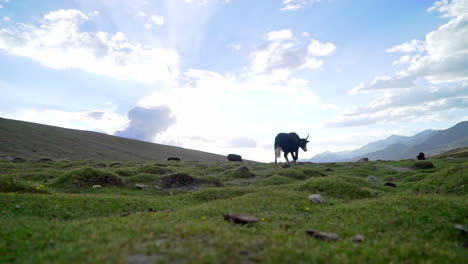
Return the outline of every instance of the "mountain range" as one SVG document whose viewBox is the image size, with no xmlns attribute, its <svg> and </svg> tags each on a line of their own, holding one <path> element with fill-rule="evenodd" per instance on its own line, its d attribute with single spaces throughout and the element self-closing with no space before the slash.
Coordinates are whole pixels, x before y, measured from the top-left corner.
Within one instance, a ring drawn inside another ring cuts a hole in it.
<svg viewBox="0 0 468 264">
<path fill-rule="evenodd" d="M 439 154 L 457 148 L 468 147 L 468 121 L 463 121 L 450 128 L 443 130 L 425 130 L 413 136 L 405 136 L 393 135 L 385 139 L 370 143 L 362 147 L 355 150 L 349 151 L 332 152 L 328 151 L 324 152 L 304 161 L 321 163 L 326 162 L 338 162 L 355 161 L 365 157 L 371 160 L 398 160 L 414 158 L 421 152 L 428 156 Z"/>
</svg>

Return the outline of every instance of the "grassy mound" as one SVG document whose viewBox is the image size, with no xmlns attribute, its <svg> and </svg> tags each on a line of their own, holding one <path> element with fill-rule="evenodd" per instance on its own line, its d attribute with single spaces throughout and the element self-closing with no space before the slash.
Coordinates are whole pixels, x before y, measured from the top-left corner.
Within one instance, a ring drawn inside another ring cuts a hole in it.
<svg viewBox="0 0 468 264">
<path fill-rule="evenodd" d="M 113 172 L 120 176 L 127 177 L 135 176 L 136 174 L 136 172 L 134 170 L 130 169 L 117 169 Z"/>
<path fill-rule="evenodd" d="M 299 180 L 304 180 L 308 178 L 308 176 L 303 172 L 295 169 L 289 168 L 285 169 L 284 169 L 277 173 L 280 175 L 284 177 Z"/>
<path fill-rule="evenodd" d="M 138 173 L 149 173 L 158 175 L 162 175 L 167 174 L 172 172 L 172 170 L 168 168 L 158 166 L 150 165 L 144 165 L 146 166 L 139 167 L 137 170 Z"/>
<path fill-rule="evenodd" d="M 162 178 L 161 179 L 162 184 L 163 188 L 175 188 L 189 186 L 196 184 L 197 180 L 197 179 L 185 173 L 174 173 L 176 174 L 169 175 Z"/>
<path fill-rule="evenodd" d="M 222 178 L 226 179 L 247 178 L 252 178 L 256 176 L 255 174 L 250 171 L 247 167 L 243 166 L 242 166 L 232 171 L 226 171 L 227 173 L 225 177 Z"/>
<path fill-rule="evenodd" d="M 420 161 L 416 162 L 413 166 L 417 169 L 429 169 L 434 168 L 434 164 L 430 161 Z"/>
<path fill-rule="evenodd" d="M 419 183 L 415 184 L 414 189 L 421 192 L 425 193 L 436 194 L 468 194 L 468 164 L 465 163 L 464 165 L 459 165 L 445 168 L 438 172 L 433 174 L 429 174 Z"/>
<path fill-rule="evenodd" d="M 2 161 L 4 160 L 0 161 L 0 173 L 5 173 L 12 172 L 16 170 L 16 167 L 13 162 L 9 161 Z"/>
<path fill-rule="evenodd" d="M 227 199 L 244 195 L 245 194 L 253 192 L 249 190 L 244 188 L 240 189 L 241 188 L 227 188 L 217 189 L 209 188 L 211 189 L 206 189 L 196 192 L 191 195 L 192 198 L 199 201 L 208 201 L 222 199 Z"/>
<path fill-rule="evenodd" d="M 8 176 L 4 175 L 6 176 L 0 176 L 0 192 L 13 193 L 49 193 L 49 191 L 43 189 L 44 187 L 43 185 L 35 186 L 33 186 L 24 182 L 16 180 L 12 176 Z"/>
<path fill-rule="evenodd" d="M 52 186 L 62 187 L 71 186 L 76 186 L 78 187 L 94 185 L 120 186 L 124 184 L 121 178 L 117 175 L 111 172 L 88 167 L 86 168 L 81 168 L 70 171 L 63 174 L 56 179 L 52 184 Z"/>
<path fill-rule="evenodd" d="M 278 175 L 273 175 L 273 176 L 263 179 L 256 184 L 259 185 L 263 185 L 261 186 L 272 185 L 280 185 L 294 183 L 298 181 L 292 178 L 285 177 Z"/>
<path fill-rule="evenodd" d="M 328 196 L 345 199 L 359 199 L 371 197 L 375 196 L 376 194 L 367 189 L 363 188 L 356 184 L 351 183 L 337 176 L 335 177 L 311 178 L 303 184 L 297 187 L 297 190 L 302 191 L 307 191 L 313 193 L 319 193 Z"/>
<path fill-rule="evenodd" d="M 162 176 L 152 174 L 148 173 L 141 173 L 134 176 L 128 177 L 127 176 L 124 180 L 126 184 L 133 184 L 137 183 L 144 184 L 150 184 L 158 182 L 161 178 Z"/>
</svg>

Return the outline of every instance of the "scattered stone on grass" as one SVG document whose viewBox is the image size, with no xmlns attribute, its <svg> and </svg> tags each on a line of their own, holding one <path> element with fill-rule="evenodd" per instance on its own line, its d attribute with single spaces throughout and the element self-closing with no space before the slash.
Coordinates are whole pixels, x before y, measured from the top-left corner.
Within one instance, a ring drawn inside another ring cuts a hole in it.
<svg viewBox="0 0 468 264">
<path fill-rule="evenodd" d="M 396 188 L 397 186 L 395 183 L 387 182 L 383 185 L 389 187 Z"/>
<path fill-rule="evenodd" d="M 118 168 L 119 167 L 123 167 L 124 165 L 120 163 L 116 162 L 111 164 L 110 163 L 109 167 Z"/>
<path fill-rule="evenodd" d="M 93 185 L 92 188 L 95 189 L 99 189 L 103 187 L 100 185 Z"/>
<path fill-rule="evenodd" d="M 367 178 L 367 181 L 372 184 L 379 185 L 380 185 L 380 181 L 374 176 L 373 175 L 369 175 Z"/>
<path fill-rule="evenodd" d="M 141 184 L 136 183 L 135 186 L 135 188 L 140 189 L 144 189 L 148 186 L 147 185 Z"/>
<path fill-rule="evenodd" d="M 362 235 L 359 234 L 353 237 L 353 241 L 359 243 L 363 242 L 365 239 L 366 238 Z"/>
<path fill-rule="evenodd" d="M 460 224 L 456 224 L 454 225 L 455 229 L 459 230 L 462 235 L 467 235 L 468 233 L 468 227 Z"/>
<path fill-rule="evenodd" d="M 335 171 L 331 168 L 327 168 L 326 171 L 330 171 L 328 172 Z"/>
<path fill-rule="evenodd" d="M 259 219 L 253 216 L 247 214 L 235 213 L 229 213 L 231 214 L 226 214 L 224 215 L 224 219 L 233 222 L 231 223 L 245 224 L 254 223 L 259 221 Z"/>
<path fill-rule="evenodd" d="M 306 230 L 306 234 L 315 238 L 326 241 L 336 241 L 340 239 L 339 235 L 334 233 L 321 232 L 321 231 L 314 230 L 310 229 L 312 230 Z"/>
<path fill-rule="evenodd" d="M 96 168 L 103 168 L 107 167 L 107 165 L 103 163 L 98 163 L 93 166 Z"/>
<path fill-rule="evenodd" d="M 28 161 L 24 159 L 23 158 L 15 157 L 14 157 L 11 161 L 15 163 L 20 163 Z"/>
<path fill-rule="evenodd" d="M 309 200 L 316 204 L 321 203 L 325 202 L 324 201 L 323 197 L 319 194 L 313 194 L 308 196 Z"/>
<path fill-rule="evenodd" d="M 130 212 L 124 212 L 120 214 L 120 217 L 124 217 L 130 215 Z"/>
</svg>

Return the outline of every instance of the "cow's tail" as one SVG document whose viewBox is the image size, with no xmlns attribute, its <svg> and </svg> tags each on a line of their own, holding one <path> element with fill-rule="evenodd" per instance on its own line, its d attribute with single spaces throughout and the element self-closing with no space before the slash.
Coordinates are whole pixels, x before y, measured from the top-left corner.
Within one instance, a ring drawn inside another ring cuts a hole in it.
<svg viewBox="0 0 468 264">
<path fill-rule="evenodd" d="M 281 154 L 281 149 L 282 151 L 281 147 L 276 147 L 275 150 L 275 157 L 278 158 L 279 158 Z"/>
</svg>

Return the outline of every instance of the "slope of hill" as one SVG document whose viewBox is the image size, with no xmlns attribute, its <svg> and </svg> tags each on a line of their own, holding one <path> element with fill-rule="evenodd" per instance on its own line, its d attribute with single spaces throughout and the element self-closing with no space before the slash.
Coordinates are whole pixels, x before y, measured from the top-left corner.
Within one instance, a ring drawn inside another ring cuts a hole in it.
<svg viewBox="0 0 468 264">
<path fill-rule="evenodd" d="M 128 160 L 164 160 L 171 156 L 179 157 L 183 160 L 210 161 L 225 161 L 225 156 L 210 153 L 176 147 L 123 138 L 94 132 L 69 129 L 2 118 L 0 118 L 0 156 L 18 157 L 26 159 L 52 158 L 55 159 L 82 159 L 105 160 L 115 160 L 119 161 Z"/>
<path fill-rule="evenodd" d="M 434 155 L 457 148 L 468 146 L 468 121 L 464 121 L 446 130 L 426 130 L 410 137 L 393 135 L 383 140 L 370 143 L 356 150 L 344 152 L 326 152 L 317 155 L 308 160 L 314 162 L 333 162 L 354 161 L 364 157 L 374 160 L 380 159 L 385 160 L 396 160 L 414 158 L 419 152 L 423 152 L 427 155 Z"/>
</svg>

